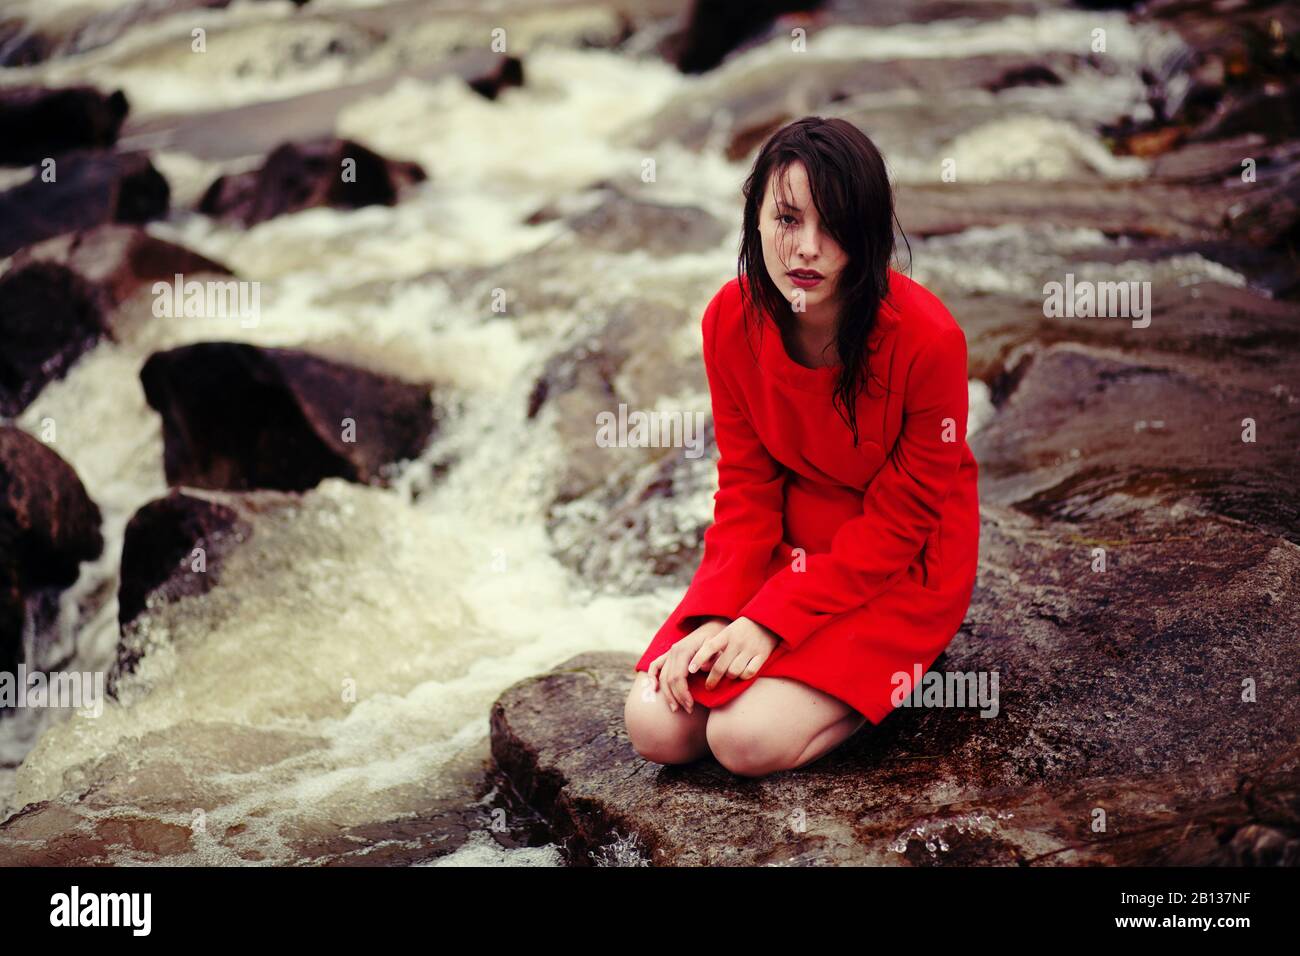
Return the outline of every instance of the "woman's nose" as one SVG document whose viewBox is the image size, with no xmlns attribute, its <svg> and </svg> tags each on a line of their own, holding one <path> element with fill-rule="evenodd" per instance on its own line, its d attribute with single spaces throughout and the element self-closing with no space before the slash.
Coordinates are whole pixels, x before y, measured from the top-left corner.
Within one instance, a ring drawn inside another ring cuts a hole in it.
<svg viewBox="0 0 1300 956">
<path fill-rule="evenodd" d="M 805 259 L 815 259 L 819 253 L 820 239 L 819 229 L 810 225 L 804 225 L 800 231 L 798 239 L 798 249 Z"/>
</svg>

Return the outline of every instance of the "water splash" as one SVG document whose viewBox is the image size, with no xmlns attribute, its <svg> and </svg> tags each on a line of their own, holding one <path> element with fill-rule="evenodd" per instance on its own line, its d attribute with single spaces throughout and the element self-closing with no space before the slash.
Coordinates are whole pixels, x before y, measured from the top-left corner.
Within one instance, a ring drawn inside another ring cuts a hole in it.
<svg viewBox="0 0 1300 956">
<path fill-rule="evenodd" d="M 998 821 L 1013 818 L 1014 814 L 1010 811 L 997 810 L 992 817 L 985 813 L 974 811 L 952 817 L 934 817 L 915 824 L 897 835 L 888 845 L 890 852 L 905 854 L 913 840 L 920 841 L 932 858 L 951 849 L 944 834 L 954 830 L 957 834 L 994 834 L 998 829 Z"/>
</svg>

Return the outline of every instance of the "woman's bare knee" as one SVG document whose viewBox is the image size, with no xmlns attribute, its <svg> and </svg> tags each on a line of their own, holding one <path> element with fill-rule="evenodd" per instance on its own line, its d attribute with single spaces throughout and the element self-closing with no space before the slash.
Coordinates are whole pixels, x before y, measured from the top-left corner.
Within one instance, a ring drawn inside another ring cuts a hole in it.
<svg viewBox="0 0 1300 956">
<path fill-rule="evenodd" d="M 711 712 L 706 727 L 706 741 L 715 758 L 729 771 L 739 776 L 758 777 L 791 766 L 803 742 L 791 742 L 777 721 L 766 719 L 766 715 L 753 711 L 746 713 L 719 708 Z"/>
<path fill-rule="evenodd" d="M 801 767 L 813 762 L 831 751 L 852 736 L 869 721 L 858 711 L 853 711 L 827 727 L 809 741 L 800 755 L 796 757 L 792 767 Z"/>
<path fill-rule="evenodd" d="M 674 712 L 669 708 L 661 689 L 656 691 L 645 672 L 637 672 L 635 681 L 625 701 L 625 724 L 630 741 L 638 754 L 648 761 L 663 764 L 689 763 L 702 757 L 709 750 L 704 738 L 704 727 L 708 711 L 702 707 L 696 707 L 693 714 L 681 710 Z"/>
<path fill-rule="evenodd" d="M 706 729 L 706 740 L 716 759 L 731 772 L 744 776 L 760 776 L 805 765 L 828 752 L 862 726 L 864 719 L 846 704 L 823 692 L 786 678 L 757 678 L 755 686 L 733 700 L 711 711 Z"/>
</svg>

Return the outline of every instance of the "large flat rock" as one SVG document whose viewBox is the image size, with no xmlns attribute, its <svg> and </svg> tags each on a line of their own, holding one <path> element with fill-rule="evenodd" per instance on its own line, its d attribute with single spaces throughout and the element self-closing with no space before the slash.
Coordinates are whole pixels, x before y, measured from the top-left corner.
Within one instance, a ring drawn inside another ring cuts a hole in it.
<svg viewBox="0 0 1300 956">
<path fill-rule="evenodd" d="M 967 621 L 934 670 L 999 672 L 999 713 L 984 718 L 976 708 L 900 709 L 813 764 L 756 780 L 734 776 L 709 757 L 684 767 L 649 764 L 633 751 L 623 726 L 623 701 L 632 683 L 633 654 L 585 654 L 510 688 L 496 701 L 491 714 L 493 756 L 523 798 L 549 820 L 574 855 L 632 838 L 653 865 L 980 865 L 1245 864 L 1300 859 L 1300 704 L 1294 692 L 1300 636 L 1300 549 L 1229 519 L 1206 517 L 1193 535 L 1174 535 L 1169 514 L 1156 508 L 1091 530 L 1113 550 L 1108 572 L 1091 571 L 1091 537 L 997 506 L 984 508 L 980 575 Z M 1246 680 L 1254 684 L 1254 702 L 1243 700 Z M 1101 810 L 1105 832 L 1093 831 Z"/>
</svg>

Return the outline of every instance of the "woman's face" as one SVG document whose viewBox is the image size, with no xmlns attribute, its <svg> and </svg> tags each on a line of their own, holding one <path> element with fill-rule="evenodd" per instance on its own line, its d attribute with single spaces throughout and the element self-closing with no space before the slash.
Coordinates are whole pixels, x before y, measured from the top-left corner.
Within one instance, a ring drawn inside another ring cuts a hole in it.
<svg viewBox="0 0 1300 956">
<path fill-rule="evenodd" d="M 840 276 L 847 262 L 847 256 L 831 236 L 823 231 L 810 191 L 806 169 L 802 161 L 796 160 L 786 169 L 787 179 L 784 193 L 774 171 L 767 185 L 759 219 L 759 226 L 765 265 L 773 281 L 792 306 L 792 311 L 819 312 L 834 300 Z M 815 273 L 811 278 L 801 278 L 800 271 Z"/>
</svg>

